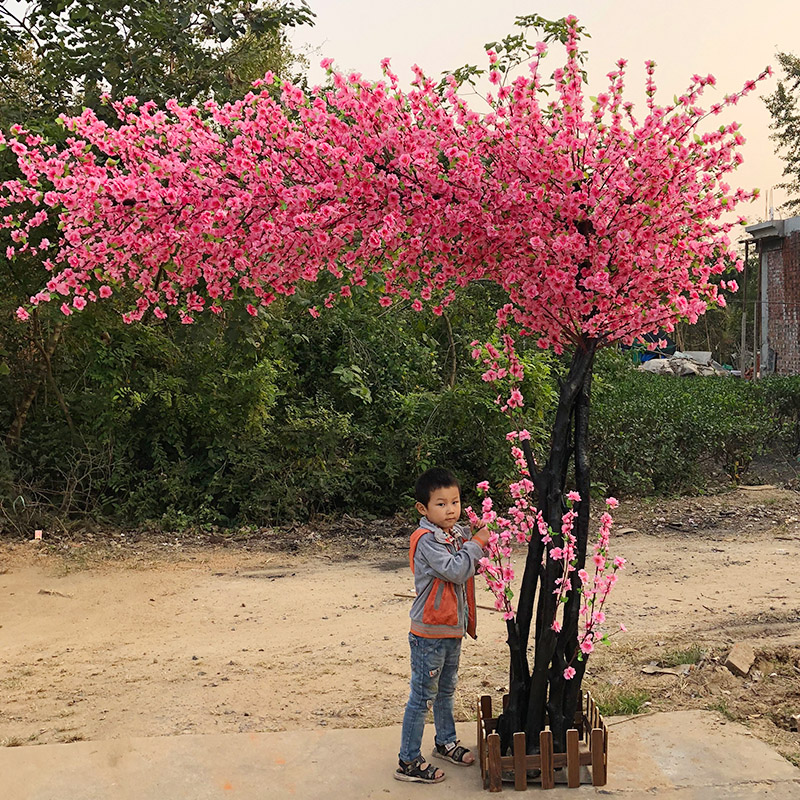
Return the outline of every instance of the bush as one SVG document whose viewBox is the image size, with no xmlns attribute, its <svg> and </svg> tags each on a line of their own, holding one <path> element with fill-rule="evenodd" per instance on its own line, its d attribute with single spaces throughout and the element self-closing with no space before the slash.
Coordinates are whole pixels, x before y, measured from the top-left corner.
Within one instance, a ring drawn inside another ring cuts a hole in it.
<svg viewBox="0 0 800 800">
<path fill-rule="evenodd" d="M 683 379 L 629 370 L 615 375 L 613 381 L 601 381 L 593 397 L 591 432 L 594 478 L 612 492 L 632 494 L 668 494 L 704 490 L 711 468 L 719 468 L 733 481 L 738 481 L 752 459 L 780 429 L 767 409 L 761 385 L 722 377 L 699 377 Z"/>
<path fill-rule="evenodd" d="M 800 457 L 800 376 L 772 376 L 757 382 L 756 385 L 767 413 L 771 415 L 781 427 L 781 439 L 789 447 L 792 454 L 795 458 Z"/>
<path fill-rule="evenodd" d="M 471 338 L 494 335 L 494 300 L 478 287 L 449 308 L 447 318 L 400 309 L 377 313 L 375 302 L 342 303 L 313 321 L 303 296 L 278 302 L 255 318 L 231 308 L 226 319 L 202 318 L 192 327 L 157 321 L 125 327 L 109 306 L 70 319 L 53 361 L 54 376 L 65 403 L 59 404 L 43 383 L 25 422 L 22 440 L 0 456 L 0 487 L 7 499 L 22 497 L 25 509 L 48 509 L 66 523 L 72 517 L 99 517 L 122 526 L 156 522 L 169 528 L 198 524 L 228 525 L 303 520 L 317 514 L 389 515 L 412 505 L 411 489 L 418 473 L 432 464 L 446 464 L 463 480 L 468 500 L 470 487 L 486 477 L 497 484 L 513 471 L 504 438 L 509 422 L 494 403 L 497 389 L 480 380 L 481 369 L 470 359 Z M 8 430 L 17 404 L 37 375 L 36 350 L 22 346 L 10 348 L 11 375 L 0 377 L 0 420 Z M 548 357 L 532 348 L 525 388 L 529 397 L 545 400 L 550 393 Z M 534 434 L 544 435 L 542 412 L 533 418 Z M 16 325 L 12 332 L 29 335 L 30 330 Z"/>
<path fill-rule="evenodd" d="M 312 320 L 307 297 L 281 300 L 255 318 L 235 308 L 226 309 L 226 320 L 204 318 L 191 327 L 157 322 L 126 327 L 109 306 L 69 319 L 53 359 L 53 381 L 45 381 L 30 328 L 16 325 L 0 331 L 10 374 L 0 374 L 0 424 L 8 431 L 20 400 L 38 379 L 41 386 L 24 424 L 22 441 L 0 448 L 0 531 L 44 526 L 47 512 L 64 522 L 91 517 L 125 526 L 157 523 L 169 528 L 201 524 L 229 525 L 304 520 L 319 514 L 389 515 L 412 506 L 411 489 L 419 472 L 436 463 L 451 467 L 463 482 L 465 503 L 475 502 L 471 487 L 485 478 L 497 487 L 516 474 L 504 437 L 511 424 L 495 403 L 498 388 L 481 380 L 482 366 L 470 359 L 471 341 L 496 336 L 492 288 L 472 287 L 442 317 L 395 308 L 377 313 L 374 302 L 345 303 Z M 620 352 L 609 348 L 597 354 L 590 429 L 593 477 L 603 491 L 630 494 L 666 494 L 704 490 L 711 467 L 737 481 L 755 454 L 778 436 L 790 441 L 796 453 L 800 442 L 800 378 L 773 378 L 756 383 L 719 378 L 678 379 L 637 372 Z M 518 343 L 526 369 L 524 421 L 538 457 L 545 455 L 556 395 L 553 377 L 564 370 L 561 361 L 522 338 Z"/>
</svg>

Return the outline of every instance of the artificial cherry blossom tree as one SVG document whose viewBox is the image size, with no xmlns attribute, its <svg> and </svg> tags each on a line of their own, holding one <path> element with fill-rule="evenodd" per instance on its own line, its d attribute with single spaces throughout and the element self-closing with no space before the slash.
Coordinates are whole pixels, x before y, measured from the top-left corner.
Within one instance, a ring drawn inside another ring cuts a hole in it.
<svg viewBox="0 0 800 800">
<path fill-rule="evenodd" d="M 462 287 L 479 280 L 503 287 L 508 301 L 496 311 L 503 349 L 477 350 L 488 362 L 486 378 L 508 381 L 500 403 L 513 410 L 523 406 L 513 337 L 532 337 L 539 347 L 570 354 L 570 369 L 562 382 L 549 451 L 539 464 L 524 437 L 520 443 L 523 479 L 535 500 L 539 531 L 531 531 L 518 609 L 505 614 L 511 658 L 510 704 L 499 725 L 505 751 L 515 730 L 525 730 L 533 747 L 547 719 L 560 749 L 580 698 L 580 683 L 594 634 L 580 633 L 581 587 L 589 539 L 590 479 L 587 442 L 592 368 L 597 349 L 695 321 L 710 306 L 725 304 L 719 288 L 737 289 L 724 271 L 742 266 L 729 238 L 732 208 L 753 195 L 730 187 L 726 180 L 742 160 L 736 149 L 744 141 L 735 122 L 712 128 L 704 123 L 756 87 L 752 80 L 740 91 L 701 108 L 701 97 L 714 83 L 713 77 L 692 76 L 688 89 L 667 106 L 655 104 L 654 63 L 647 63 L 647 108 L 639 115 L 623 98 L 626 64 L 622 59 L 608 76 L 608 89 L 592 99 L 584 95 L 577 19 L 568 17 L 561 26 L 567 62 L 550 76 L 544 70 L 545 43 L 527 46 L 516 36 L 490 52 L 488 112 L 478 113 L 460 95 L 457 75 L 438 84 L 416 67 L 410 90 L 403 90 L 387 59 L 378 82 L 328 69 L 329 85 L 307 91 L 267 74 L 242 100 L 221 106 L 211 100 L 198 108 L 110 99 L 119 123 L 110 127 L 90 111 L 62 121 L 71 134 L 64 148 L 55 148 L 17 126 L 7 140 L 25 177 L 3 184 L 0 215 L 13 240 L 6 256 L 30 249 L 45 254 L 50 277 L 30 305 L 56 301 L 67 316 L 123 289 L 135 296 L 126 321 L 175 313 L 188 325 L 199 313 L 219 313 L 227 302 L 244 302 L 250 314 L 330 272 L 339 286 L 318 303 L 325 306 L 377 284 L 382 307 L 404 302 L 440 314 Z M 57 242 L 41 238 L 40 225 L 55 216 L 60 229 Z M 512 77 L 522 49 L 528 58 L 528 72 Z M 529 664 L 528 645 L 536 604 L 535 649 Z M 573 473 L 576 493 L 567 500 L 567 480 Z"/>
</svg>

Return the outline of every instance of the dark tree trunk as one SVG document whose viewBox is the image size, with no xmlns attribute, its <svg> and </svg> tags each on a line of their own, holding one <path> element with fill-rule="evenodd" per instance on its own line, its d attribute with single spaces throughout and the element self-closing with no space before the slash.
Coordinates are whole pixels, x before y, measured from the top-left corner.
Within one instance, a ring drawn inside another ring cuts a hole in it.
<svg viewBox="0 0 800 800">
<path fill-rule="evenodd" d="M 556 748 L 564 752 L 566 731 L 571 725 L 580 695 L 580 682 L 585 664 L 576 660 L 580 603 L 577 570 L 584 567 L 588 538 L 589 502 L 588 418 L 592 368 L 598 341 L 584 338 L 576 349 L 568 375 L 561 385 L 548 460 L 541 470 L 537 471 L 530 448 L 523 447 L 536 493 L 538 509 L 553 532 L 553 542 L 545 546 L 536 530 L 531 537 L 520 591 L 516 623 L 508 622 L 511 663 L 508 708 L 498 721 L 502 753 L 510 751 L 514 731 L 525 730 L 529 753 L 538 750 L 539 735 L 549 718 Z M 578 566 L 571 576 L 572 590 L 564 611 L 563 627 L 559 634 L 551 628 L 557 611 L 556 580 L 562 573 L 562 562 L 548 557 L 549 549 L 563 546 L 561 533 L 562 517 L 566 510 L 564 495 L 569 466 L 573 456 L 577 490 L 581 495 L 573 532 L 577 539 Z M 535 645 L 532 670 L 528 673 L 527 653 L 534 605 L 537 609 L 535 627 Z M 577 674 L 571 681 L 564 681 L 563 670 L 571 663 Z"/>
<path fill-rule="evenodd" d="M 574 414 L 574 465 L 576 490 L 582 498 L 577 505 L 577 517 L 574 522 L 573 533 L 576 538 L 577 564 L 570 577 L 570 594 L 564 610 L 563 626 L 559 636 L 551 672 L 550 693 L 548 700 L 548 715 L 555 748 L 561 752 L 566 752 L 566 731 L 573 726 L 574 717 L 581 695 L 580 689 L 585 666 L 585 659 L 578 661 L 578 640 L 581 597 L 578 590 L 580 586 L 578 571 L 584 568 L 588 544 L 590 501 L 590 469 L 588 447 L 588 422 L 592 374 L 591 365 L 584 379 L 584 383 L 576 402 Z M 576 669 L 576 675 L 568 681 L 563 678 L 564 671 L 569 665 Z"/>
</svg>

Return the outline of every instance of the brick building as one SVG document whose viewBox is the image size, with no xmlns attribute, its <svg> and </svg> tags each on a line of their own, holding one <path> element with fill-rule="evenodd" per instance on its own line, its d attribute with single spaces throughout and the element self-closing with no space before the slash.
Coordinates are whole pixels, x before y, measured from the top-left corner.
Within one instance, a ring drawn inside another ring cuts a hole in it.
<svg viewBox="0 0 800 800">
<path fill-rule="evenodd" d="M 760 365 L 760 374 L 800 375 L 800 215 L 784 220 L 771 220 L 746 227 L 759 255 L 759 287 L 756 301 L 757 349 Z"/>
</svg>

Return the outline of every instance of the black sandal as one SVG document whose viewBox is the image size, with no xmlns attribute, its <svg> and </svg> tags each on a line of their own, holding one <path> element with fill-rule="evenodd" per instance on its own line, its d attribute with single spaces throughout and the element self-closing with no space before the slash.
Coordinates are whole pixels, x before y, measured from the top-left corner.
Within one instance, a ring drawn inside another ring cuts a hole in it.
<svg viewBox="0 0 800 800">
<path fill-rule="evenodd" d="M 448 745 L 443 745 L 436 743 L 432 755 L 460 766 L 471 766 L 476 761 L 464 762 L 464 756 L 471 751 L 469 749 L 459 745 L 459 739 Z"/>
<path fill-rule="evenodd" d="M 440 774 L 437 778 L 436 773 L 441 771 L 433 765 L 429 764 L 422 770 L 421 765 L 424 761 L 421 756 L 416 759 L 407 763 L 399 759 L 399 766 L 394 774 L 395 780 L 424 783 L 439 783 L 445 779 L 444 773 Z"/>
</svg>

